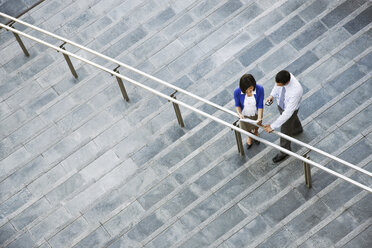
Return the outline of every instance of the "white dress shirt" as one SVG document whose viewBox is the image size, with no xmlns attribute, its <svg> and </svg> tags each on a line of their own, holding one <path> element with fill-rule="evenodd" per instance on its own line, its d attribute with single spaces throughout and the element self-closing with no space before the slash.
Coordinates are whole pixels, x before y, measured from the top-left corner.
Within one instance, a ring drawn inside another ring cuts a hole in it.
<svg viewBox="0 0 372 248">
<path fill-rule="evenodd" d="M 281 92 L 283 87 L 286 89 L 284 101 L 284 110 L 280 116 L 270 125 L 272 129 L 275 129 L 281 127 L 292 115 L 299 107 L 302 97 L 303 93 L 303 89 L 301 85 L 295 77 L 291 74 L 290 75 L 290 81 L 288 84 L 282 87 L 278 86 L 275 84 L 274 88 L 272 90 L 270 95 L 276 98 L 277 104 L 279 105 L 280 98 Z"/>
</svg>

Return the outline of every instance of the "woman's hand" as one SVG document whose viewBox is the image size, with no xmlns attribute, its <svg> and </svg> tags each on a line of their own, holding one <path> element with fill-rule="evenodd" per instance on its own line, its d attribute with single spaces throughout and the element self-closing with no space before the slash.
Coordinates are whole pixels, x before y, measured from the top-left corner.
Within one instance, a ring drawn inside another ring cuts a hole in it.
<svg viewBox="0 0 372 248">
<path fill-rule="evenodd" d="M 262 124 L 262 119 L 257 119 L 257 125 L 261 126 Z"/>
</svg>

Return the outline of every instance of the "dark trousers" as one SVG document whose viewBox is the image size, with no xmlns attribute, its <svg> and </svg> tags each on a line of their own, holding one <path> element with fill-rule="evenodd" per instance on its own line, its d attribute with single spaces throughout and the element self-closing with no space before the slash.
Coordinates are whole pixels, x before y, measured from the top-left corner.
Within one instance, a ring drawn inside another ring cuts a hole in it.
<svg viewBox="0 0 372 248">
<path fill-rule="evenodd" d="M 296 110 L 292 115 L 281 127 L 281 132 L 287 135 L 292 137 L 297 134 L 301 133 L 303 130 L 302 125 L 298 117 L 298 110 Z M 280 138 L 280 146 L 286 149 L 291 150 L 291 142 L 283 138 Z M 281 109 L 278 105 L 278 108 L 281 115 L 284 110 L 282 109 Z M 285 154 L 283 153 L 281 152 L 281 154 Z"/>
</svg>

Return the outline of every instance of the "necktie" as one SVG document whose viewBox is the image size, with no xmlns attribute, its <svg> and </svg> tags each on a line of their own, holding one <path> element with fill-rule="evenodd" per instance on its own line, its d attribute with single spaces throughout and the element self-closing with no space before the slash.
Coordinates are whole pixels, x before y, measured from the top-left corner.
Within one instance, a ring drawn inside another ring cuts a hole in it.
<svg viewBox="0 0 372 248">
<path fill-rule="evenodd" d="M 284 104 L 285 94 L 286 90 L 285 87 L 282 87 L 282 89 L 279 101 L 279 107 L 284 110 Z"/>
</svg>

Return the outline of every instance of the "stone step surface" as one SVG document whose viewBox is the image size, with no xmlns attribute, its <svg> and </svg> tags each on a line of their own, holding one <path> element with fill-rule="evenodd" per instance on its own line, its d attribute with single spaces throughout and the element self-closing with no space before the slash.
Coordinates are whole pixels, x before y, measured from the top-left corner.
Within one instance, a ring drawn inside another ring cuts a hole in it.
<svg viewBox="0 0 372 248">
<path fill-rule="evenodd" d="M 372 221 L 370 194 L 317 169 L 313 168 L 313 189 L 307 189 L 303 183 L 303 172 L 299 161 L 290 158 L 276 166 L 270 160 L 276 151 L 262 144 L 254 147 L 242 158 L 237 154 L 234 136 L 231 131 L 181 106 L 186 128 L 179 128 L 171 104 L 124 81 L 131 101 L 127 103 L 123 100 L 114 77 L 73 59 L 79 78 L 74 80 L 61 55 L 34 42 L 23 39 L 32 56 L 25 58 L 10 32 L 0 31 L 0 169 L 0 245 L 6 247 L 285 247 L 369 247 Z M 304 86 L 304 95 L 299 114 L 305 128 L 299 139 L 371 171 L 371 92 L 371 1 L 236 0 L 168 1 L 159 0 L 117 1 L 90 0 L 86 1 L 45 1 L 24 15 L 21 19 L 103 53 L 214 102 L 233 110 L 233 92 L 242 73 L 252 73 L 268 95 L 273 85 L 275 73 L 284 68 L 292 72 Z M 311 152 L 311 159 L 371 186 L 371 179 Z M 235 118 L 182 95 L 176 95 L 179 99 L 231 123 Z M 173 91 L 121 67 L 119 72 L 167 94 Z M 112 64 L 68 45 L 66 49 L 112 68 Z M 279 116 L 274 107 L 265 108 L 265 121 L 269 122 Z M 42 38 L 56 45 L 60 43 L 30 29 L 15 25 L 19 29 Z M 278 142 L 277 136 L 259 132 L 262 137 L 272 142 Z M 293 151 L 300 153 L 304 150 L 293 145 Z"/>
</svg>

